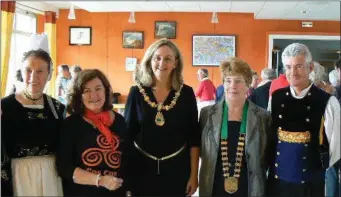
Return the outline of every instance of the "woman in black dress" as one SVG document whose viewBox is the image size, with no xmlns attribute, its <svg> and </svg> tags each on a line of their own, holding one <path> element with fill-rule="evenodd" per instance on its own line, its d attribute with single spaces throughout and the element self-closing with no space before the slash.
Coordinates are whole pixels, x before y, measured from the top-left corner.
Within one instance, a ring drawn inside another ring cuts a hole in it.
<svg viewBox="0 0 341 197">
<path fill-rule="evenodd" d="M 125 110 L 125 119 L 128 127 L 129 139 L 129 161 L 127 168 L 131 182 L 132 196 L 190 196 L 196 191 L 198 184 L 197 176 L 198 174 L 198 164 L 200 140 L 200 135 L 195 95 L 191 87 L 183 84 L 182 72 L 183 68 L 183 62 L 181 54 L 175 44 L 166 39 L 161 39 L 152 44 L 148 49 L 135 76 L 136 86 L 131 87 Z"/>
<path fill-rule="evenodd" d="M 101 71 L 95 69 L 81 71 L 76 79 L 69 95 L 68 112 L 71 115 L 65 119 L 61 132 L 59 148 L 57 155 L 57 168 L 59 173 L 63 180 L 64 196 L 125 196 L 126 192 L 125 187 L 122 187 L 124 174 L 123 169 L 124 163 L 122 157 L 124 153 L 123 147 L 124 143 L 124 136 L 126 132 L 126 126 L 123 117 L 112 110 L 112 90 L 108 80 Z"/>
<path fill-rule="evenodd" d="M 61 186 L 61 182 L 57 175 L 55 163 L 55 154 L 57 147 L 59 131 L 65 112 L 65 107 L 58 101 L 43 93 L 45 87 L 52 74 L 52 61 L 48 52 L 47 39 L 47 35 L 34 35 L 30 38 L 32 43 L 42 42 L 30 47 L 32 49 L 23 54 L 23 66 L 22 71 L 25 88 L 22 90 L 1 99 L 1 122 L 2 136 L 1 140 L 2 156 L 1 166 L 2 168 L 2 196 L 8 196 L 12 195 L 19 196 L 59 196 L 63 195 Z"/>
</svg>

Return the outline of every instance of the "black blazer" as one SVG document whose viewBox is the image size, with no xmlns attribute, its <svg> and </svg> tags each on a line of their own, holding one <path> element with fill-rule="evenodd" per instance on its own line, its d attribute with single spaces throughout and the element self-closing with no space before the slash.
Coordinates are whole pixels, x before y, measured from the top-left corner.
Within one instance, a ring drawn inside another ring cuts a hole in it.
<svg viewBox="0 0 341 197">
<path fill-rule="evenodd" d="M 266 110 L 268 106 L 269 97 L 269 93 L 271 82 L 272 81 L 270 81 L 259 87 L 255 89 L 249 97 L 248 99 L 250 100 L 258 106 Z"/>
</svg>

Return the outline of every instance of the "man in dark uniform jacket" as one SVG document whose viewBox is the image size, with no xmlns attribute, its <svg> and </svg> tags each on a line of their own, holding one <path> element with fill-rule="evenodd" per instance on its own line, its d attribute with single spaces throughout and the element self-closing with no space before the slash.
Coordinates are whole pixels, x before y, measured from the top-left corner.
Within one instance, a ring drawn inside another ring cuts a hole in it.
<svg viewBox="0 0 341 197">
<path fill-rule="evenodd" d="M 268 106 L 269 96 L 269 92 L 271 84 L 271 81 L 276 78 L 276 71 L 270 68 L 264 68 L 261 73 L 262 81 L 258 86 L 251 94 L 249 97 L 250 100 L 258 106 L 261 107 L 266 110 Z"/>
<path fill-rule="evenodd" d="M 310 51 L 305 45 L 298 43 L 293 43 L 285 48 L 282 54 L 282 60 L 288 81 L 290 86 L 278 90 L 273 93 L 271 103 L 272 118 L 277 134 L 277 139 L 273 145 L 274 150 L 272 166 L 269 173 L 268 196 L 324 196 L 325 192 L 325 171 L 336 162 L 340 159 L 340 106 L 336 98 L 318 88 L 309 81 L 309 75 L 313 68 L 312 57 Z"/>
</svg>

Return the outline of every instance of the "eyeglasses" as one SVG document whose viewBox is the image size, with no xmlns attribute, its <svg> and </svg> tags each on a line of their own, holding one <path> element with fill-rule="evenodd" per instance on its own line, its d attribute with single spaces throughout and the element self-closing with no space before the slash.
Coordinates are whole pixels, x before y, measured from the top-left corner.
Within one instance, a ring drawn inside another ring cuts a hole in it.
<svg viewBox="0 0 341 197">
<path fill-rule="evenodd" d="M 229 78 L 225 78 L 227 79 L 224 79 L 224 83 L 229 84 L 231 84 L 233 82 L 237 84 L 245 83 L 245 80 L 241 78 L 233 79 Z"/>
<path fill-rule="evenodd" d="M 285 65 L 285 69 L 287 70 L 296 69 L 300 69 L 304 68 L 304 65 L 303 64 L 299 64 L 297 65 L 292 66 L 290 65 Z"/>
</svg>

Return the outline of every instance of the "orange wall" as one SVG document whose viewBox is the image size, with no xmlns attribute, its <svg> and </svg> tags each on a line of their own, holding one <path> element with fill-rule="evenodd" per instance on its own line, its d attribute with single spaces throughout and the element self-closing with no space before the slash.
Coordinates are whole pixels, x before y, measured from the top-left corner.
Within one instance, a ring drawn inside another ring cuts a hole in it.
<svg viewBox="0 0 341 197">
<path fill-rule="evenodd" d="M 161 20 L 173 20 L 177 22 L 177 38 L 173 40 L 179 47 L 183 54 L 185 63 L 184 74 L 185 83 L 191 86 L 195 89 L 198 84 L 196 77 L 196 72 L 199 67 L 193 67 L 191 58 L 192 54 L 192 34 L 231 34 L 236 35 L 236 52 L 239 57 L 245 60 L 251 65 L 252 69 L 259 73 L 267 64 L 267 47 L 268 43 L 267 38 L 269 32 L 293 32 L 301 34 L 340 34 L 340 22 L 324 21 L 314 21 L 314 28 L 301 28 L 301 21 L 277 20 L 255 20 L 253 14 L 239 13 L 218 13 L 219 21 L 214 28 L 214 24 L 210 23 L 211 13 L 135 13 L 136 23 L 132 24 L 128 23 L 129 13 L 92 13 L 82 10 L 76 10 L 76 20 L 67 20 L 68 10 L 61 10 L 57 22 L 57 64 L 79 64 L 83 68 L 98 68 L 108 75 L 110 81 L 114 91 L 119 92 L 123 95 L 122 101 L 124 101 L 130 87 L 133 83 L 132 78 L 132 72 L 125 71 L 125 58 L 133 56 L 138 58 L 139 63 L 142 58 L 145 51 L 150 44 L 156 40 L 154 37 L 154 21 Z M 69 46 L 69 26 L 92 26 L 92 46 Z M 129 30 L 144 31 L 144 49 L 126 49 L 122 48 L 122 30 Z M 216 85 L 220 85 L 220 74 L 217 66 L 214 68 L 208 67 L 210 75 Z"/>
</svg>

